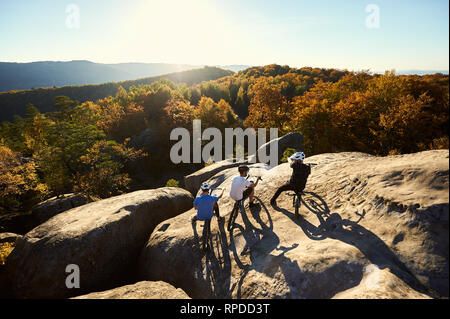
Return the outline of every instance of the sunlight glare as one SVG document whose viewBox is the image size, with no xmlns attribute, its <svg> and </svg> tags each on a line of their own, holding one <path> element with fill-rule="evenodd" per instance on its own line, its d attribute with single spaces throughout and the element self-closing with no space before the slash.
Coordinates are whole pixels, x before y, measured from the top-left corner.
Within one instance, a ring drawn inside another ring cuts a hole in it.
<svg viewBox="0 0 450 319">
<path fill-rule="evenodd" d="M 226 47 L 226 41 L 231 41 L 230 34 L 230 28 L 210 1 L 202 0 L 183 1 L 179 0 L 170 0 L 168 1 L 159 1 L 143 2 L 129 15 L 121 29 L 125 31 L 122 37 L 129 46 L 138 47 L 142 52 L 142 56 L 151 56 L 153 61 L 158 60 L 172 61 L 178 63 L 206 64 L 213 59 L 207 57 L 215 55 Z M 184 57 L 183 61 L 179 60 L 181 50 Z M 157 56 L 158 52 L 164 52 L 164 55 Z M 161 47 L 166 48 L 161 51 Z"/>
</svg>

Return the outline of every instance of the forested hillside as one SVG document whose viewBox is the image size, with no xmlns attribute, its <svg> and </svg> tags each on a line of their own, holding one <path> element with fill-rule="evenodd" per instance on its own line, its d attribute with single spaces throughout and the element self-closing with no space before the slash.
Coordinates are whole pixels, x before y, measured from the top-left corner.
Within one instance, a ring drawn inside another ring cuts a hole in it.
<svg viewBox="0 0 450 319">
<path fill-rule="evenodd" d="M 74 85 L 99 84 L 103 83 L 130 80 L 189 70 L 203 67 L 183 64 L 150 63 L 126 63 L 112 64 L 96 63 L 89 61 L 79 60 L 77 61 L 66 61 L 62 62 L 52 61 L 46 61 L 26 63 L 20 63 L 0 62 L 0 92 L 6 92 L 12 90 L 24 90 L 36 88 L 55 87 Z"/>
<path fill-rule="evenodd" d="M 377 155 L 410 153 L 424 150 L 448 148 L 449 75 L 438 74 L 423 76 L 399 76 L 390 71 L 383 75 L 373 75 L 365 72 L 355 73 L 331 69 L 306 68 L 294 69 L 287 66 L 270 65 L 248 69 L 232 75 L 220 69 L 209 68 L 170 75 L 164 80 L 153 79 L 86 87 L 87 97 L 64 94 L 64 87 L 51 94 L 58 95 L 40 111 L 28 102 L 37 103 L 30 94 L 21 106 L 26 112 L 25 118 L 16 117 L 14 121 L 0 124 L 0 211 L 24 210 L 32 204 L 50 196 L 72 192 L 82 192 L 97 198 L 105 198 L 134 189 L 165 185 L 170 175 L 176 178 L 189 171 L 199 169 L 202 165 L 175 165 L 169 160 L 170 149 L 173 144 L 168 137 L 174 127 L 183 127 L 192 130 L 192 119 L 201 119 L 203 128 L 216 127 L 223 131 L 228 127 L 277 127 L 280 135 L 290 132 L 299 132 L 304 135 L 304 145 L 307 156 L 328 152 L 357 151 Z M 194 84 L 209 76 L 219 79 Z M 36 97 L 50 99 L 50 95 L 41 94 Z M 80 88 L 75 88 L 76 94 L 82 94 Z"/>
<path fill-rule="evenodd" d="M 112 95 L 115 95 L 120 86 L 128 90 L 131 86 L 136 86 L 150 83 L 165 78 L 178 83 L 185 83 L 189 85 L 203 81 L 208 81 L 232 74 L 233 72 L 214 67 L 204 67 L 204 68 L 168 74 L 152 77 L 120 82 L 112 82 L 94 85 L 72 86 L 68 86 L 52 88 L 40 88 L 31 90 L 15 91 L 0 93 L 0 122 L 13 120 L 14 115 L 24 116 L 26 113 L 26 107 L 29 102 L 35 106 L 42 112 L 54 111 L 53 106 L 54 98 L 58 96 L 67 96 L 74 100 L 81 102 L 92 101 Z"/>
</svg>

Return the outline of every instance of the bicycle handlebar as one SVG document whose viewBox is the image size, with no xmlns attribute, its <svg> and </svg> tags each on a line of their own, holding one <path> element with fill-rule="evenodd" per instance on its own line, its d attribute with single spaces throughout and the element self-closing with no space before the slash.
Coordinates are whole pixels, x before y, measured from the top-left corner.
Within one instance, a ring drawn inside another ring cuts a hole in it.
<svg viewBox="0 0 450 319">
<path fill-rule="evenodd" d="M 257 180 L 261 180 L 262 182 L 262 180 L 261 176 L 257 176 Z M 247 179 L 251 176 L 249 174 L 246 179 Z"/>
<path fill-rule="evenodd" d="M 316 166 L 319 164 L 313 163 L 305 163 L 305 165 L 312 166 Z"/>
<path fill-rule="evenodd" d="M 224 188 L 218 187 L 216 188 L 210 188 L 209 195 L 210 195 L 216 190 L 221 190 Z"/>
</svg>

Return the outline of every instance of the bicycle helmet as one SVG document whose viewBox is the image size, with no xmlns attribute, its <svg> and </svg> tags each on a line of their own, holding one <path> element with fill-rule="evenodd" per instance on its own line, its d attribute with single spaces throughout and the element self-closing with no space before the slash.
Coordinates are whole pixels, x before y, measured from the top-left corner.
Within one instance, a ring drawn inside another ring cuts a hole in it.
<svg viewBox="0 0 450 319">
<path fill-rule="evenodd" d="M 238 168 L 239 173 L 241 173 L 247 171 L 247 172 L 249 171 L 249 167 L 246 165 L 240 165 Z"/>
<path fill-rule="evenodd" d="M 289 158 L 292 160 L 301 160 L 303 161 L 306 157 L 304 153 L 302 152 L 298 152 L 296 153 Z"/>
<path fill-rule="evenodd" d="M 211 186 L 207 183 L 203 183 L 201 186 L 202 191 L 205 191 L 210 190 Z"/>
</svg>

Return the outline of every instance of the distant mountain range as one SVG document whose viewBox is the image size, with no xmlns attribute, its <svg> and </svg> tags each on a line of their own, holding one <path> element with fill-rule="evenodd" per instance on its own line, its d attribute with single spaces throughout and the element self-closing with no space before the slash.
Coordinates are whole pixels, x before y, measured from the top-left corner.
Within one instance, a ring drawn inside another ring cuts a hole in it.
<svg viewBox="0 0 450 319">
<path fill-rule="evenodd" d="M 40 62 L 22 63 L 0 62 L 0 92 L 6 92 L 12 90 L 24 90 L 36 88 L 46 88 L 79 85 L 94 84 L 132 80 L 149 77 L 157 76 L 165 74 L 201 68 L 206 65 L 171 64 L 163 63 L 130 63 L 108 64 L 98 63 L 82 60 L 65 62 L 45 61 Z M 448 74 L 448 70 L 397 70 L 396 74 L 418 74 L 418 75 L 439 73 Z M 214 65 L 216 67 L 237 72 L 252 67 L 248 65 Z M 375 71 L 375 73 L 384 73 L 384 71 Z"/>
<path fill-rule="evenodd" d="M 37 88 L 44 88 L 79 85 L 94 84 L 132 80 L 200 68 L 204 65 L 171 64 L 161 63 L 131 63 L 109 64 L 96 63 L 88 61 L 80 60 L 81 61 L 59 62 L 49 61 L 26 63 L 18 63 L 0 62 L 0 92 L 6 92 L 12 90 L 23 90 Z M 236 72 L 247 68 L 250 66 L 240 65 L 227 65 L 218 67 Z"/>
<path fill-rule="evenodd" d="M 413 69 L 409 70 L 395 70 L 395 73 L 401 75 L 414 75 L 412 74 L 420 75 L 433 74 L 440 73 L 445 74 L 449 74 L 449 71 L 447 70 L 416 70 Z M 384 74 L 384 71 L 376 71 L 373 73 Z"/>
</svg>

